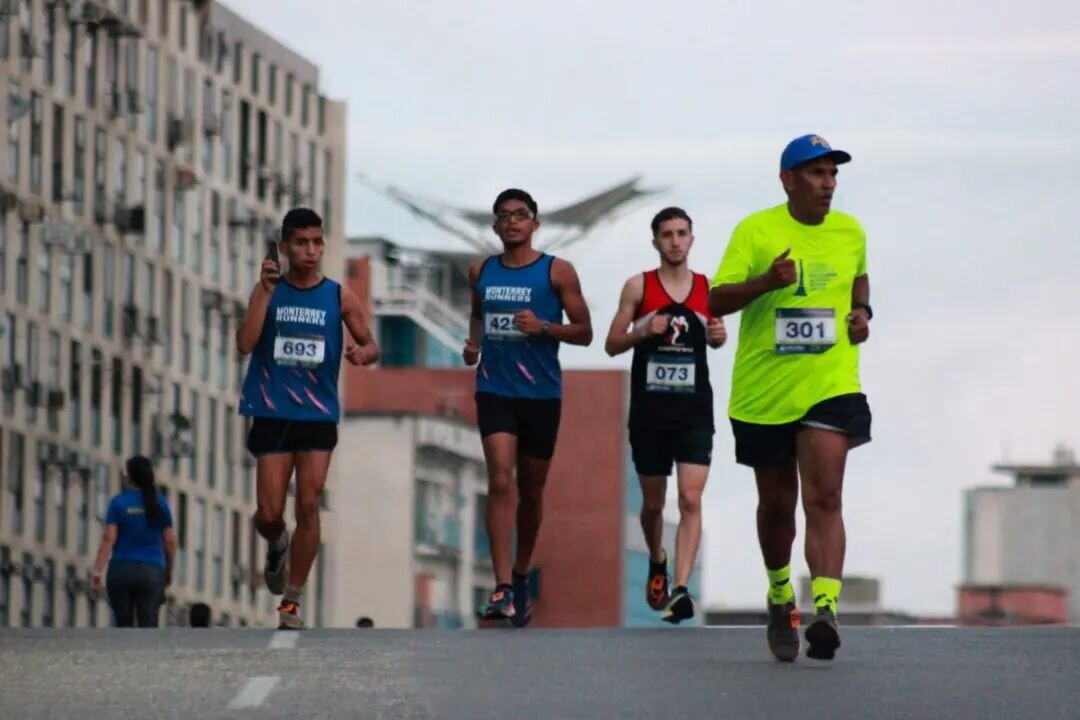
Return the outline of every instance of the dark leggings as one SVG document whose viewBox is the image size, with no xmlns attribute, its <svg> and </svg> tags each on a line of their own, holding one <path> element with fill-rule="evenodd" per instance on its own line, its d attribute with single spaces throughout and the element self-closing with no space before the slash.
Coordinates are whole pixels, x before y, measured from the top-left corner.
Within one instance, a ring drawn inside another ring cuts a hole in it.
<svg viewBox="0 0 1080 720">
<path fill-rule="evenodd" d="M 128 561 L 114 561 L 110 563 L 106 579 L 106 588 L 116 627 L 157 627 L 159 610 L 164 592 L 164 568 L 153 564 Z"/>
</svg>

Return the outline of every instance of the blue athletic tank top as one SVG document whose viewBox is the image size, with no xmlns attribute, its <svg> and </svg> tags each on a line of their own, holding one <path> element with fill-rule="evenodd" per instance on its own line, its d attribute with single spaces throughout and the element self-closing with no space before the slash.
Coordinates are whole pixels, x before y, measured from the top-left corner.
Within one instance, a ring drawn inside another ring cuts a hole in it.
<svg viewBox="0 0 1080 720">
<path fill-rule="evenodd" d="M 543 253 L 536 261 L 520 268 L 505 267 L 500 256 L 491 256 L 483 263 L 476 289 L 482 301 L 483 333 L 481 343 L 481 359 L 477 369 L 477 391 L 515 398 L 550 399 L 562 398 L 561 367 L 558 358 L 559 343 L 550 336 L 525 334 L 515 328 L 513 322 L 514 315 L 521 310 L 530 309 L 540 321 L 562 323 L 563 311 L 561 300 L 551 284 L 551 268 L 555 257 Z"/>
<path fill-rule="evenodd" d="M 282 278 L 274 289 L 262 332 L 251 357 L 241 392 L 240 415 L 299 421 L 340 421 L 338 386 L 343 340 L 339 284 L 327 278 L 314 287 L 303 290 L 290 285 Z"/>
</svg>

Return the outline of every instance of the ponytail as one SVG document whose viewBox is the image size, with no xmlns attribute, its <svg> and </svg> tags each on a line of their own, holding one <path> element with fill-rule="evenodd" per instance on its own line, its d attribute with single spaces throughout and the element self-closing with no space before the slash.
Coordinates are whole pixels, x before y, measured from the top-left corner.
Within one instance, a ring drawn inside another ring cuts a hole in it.
<svg viewBox="0 0 1080 720">
<path fill-rule="evenodd" d="M 163 514 L 158 499 L 152 462 L 146 456 L 133 456 L 126 461 L 126 472 L 129 479 L 141 491 L 148 526 L 155 527 L 161 525 L 163 521 Z"/>
</svg>

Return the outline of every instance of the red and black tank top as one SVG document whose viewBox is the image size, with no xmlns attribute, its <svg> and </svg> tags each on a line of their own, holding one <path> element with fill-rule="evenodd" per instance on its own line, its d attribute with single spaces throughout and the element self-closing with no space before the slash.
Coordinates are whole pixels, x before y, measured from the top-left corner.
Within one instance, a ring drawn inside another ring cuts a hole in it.
<svg viewBox="0 0 1080 720">
<path fill-rule="evenodd" d="M 664 429 L 713 428 L 713 398 L 707 361 L 708 288 L 706 276 L 695 273 L 689 295 L 680 301 L 672 298 L 664 287 L 656 270 L 644 273 L 643 295 L 634 320 L 635 326 L 649 322 L 655 314 L 666 314 L 672 317 L 666 333 L 642 342 L 634 347 L 631 374 L 630 427 Z"/>
</svg>

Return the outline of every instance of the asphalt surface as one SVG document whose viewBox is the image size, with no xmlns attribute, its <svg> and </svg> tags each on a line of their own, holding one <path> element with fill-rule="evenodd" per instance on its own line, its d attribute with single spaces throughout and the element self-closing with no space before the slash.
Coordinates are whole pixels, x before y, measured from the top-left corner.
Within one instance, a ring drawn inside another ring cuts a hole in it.
<svg viewBox="0 0 1080 720">
<path fill-rule="evenodd" d="M 252 629 L 82 630 L 0 630 L 0 718 L 101 720 L 119 717 L 200 719 L 257 717 L 261 720 L 332 718 L 765 718 L 775 720 L 802 718 L 1080 720 L 1080 627 L 1052 628 L 842 628 L 843 646 L 833 662 L 800 661 L 784 666 L 767 657 L 761 628 L 702 628 L 582 630 L 497 629 L 472 631 L 318 630 L 291 633 Z"/>
</svg>

